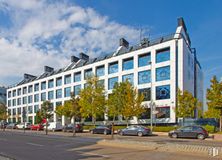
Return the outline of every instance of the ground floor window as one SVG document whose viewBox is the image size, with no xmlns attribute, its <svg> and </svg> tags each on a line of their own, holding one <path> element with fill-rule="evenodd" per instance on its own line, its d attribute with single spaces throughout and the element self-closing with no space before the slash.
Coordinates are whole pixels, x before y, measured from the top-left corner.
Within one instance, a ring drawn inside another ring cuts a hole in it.
<svg viewBox="0 0 222 160">
<path fill-rule="evenodd" d="M 170 118 L 170 107 L 168 106 L 166 107 L 159 107 L 155 109 L 159 112 L 156 114 L 156 118 Z"/>
</svg>

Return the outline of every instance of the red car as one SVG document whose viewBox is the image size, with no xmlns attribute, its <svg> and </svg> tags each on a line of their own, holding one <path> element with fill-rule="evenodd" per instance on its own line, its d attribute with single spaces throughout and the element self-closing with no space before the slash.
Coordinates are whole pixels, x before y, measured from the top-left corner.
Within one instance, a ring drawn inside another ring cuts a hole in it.
<svg viewBox="0 0 222 160">
<path fill-rule="evenodd" d="M 31 130 L 37 130 L 37 131 L 45 129 L 43 128 L 45 127 L 41 124 L 34 124 L 36 125 L 31 125 Z"/>
</svg>

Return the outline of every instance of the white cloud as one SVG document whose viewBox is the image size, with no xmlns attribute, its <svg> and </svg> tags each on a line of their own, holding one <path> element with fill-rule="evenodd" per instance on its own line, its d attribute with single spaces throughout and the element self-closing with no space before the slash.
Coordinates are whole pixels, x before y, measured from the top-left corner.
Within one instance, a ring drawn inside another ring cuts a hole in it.
<svg viewBox="0 0 222 160">
<path fill-rule="evenodd" d="M 4 80 L 11 76 L 22 77 L 22 73 L 40 74 L 44 65 L 52 66 L 58 68 L 66 66 L 69 59 L 70 55 L 77 55 L 81 52 L 84 52 L 92 57 L 96 57 L 104 53 L 109 53 L 117 49 L 119 40 L 119 38 L 124 37 L 131 42 L 138 41 L 139 35 L 137 30 L 129 26 L 122 25 L 116 22 L 112 21 L 106 16 L 101 15 L 91 8 L 85 8 L 63 1 L 57 1 L 53 3 L 49 3 L 45 0 L 23 0 L 21 3 L 16 0 L 3 0 L 0 4 L 0 9 L 5 11 L 10 15 L 10 19 L 13 25 L 9 29 L 5 30 L 5 29 L 0 32 L 1 39 L 0 40 L 0 74 L 4 82 L 0 81 L 0 83 L 9 84 Z"/>
</svg>

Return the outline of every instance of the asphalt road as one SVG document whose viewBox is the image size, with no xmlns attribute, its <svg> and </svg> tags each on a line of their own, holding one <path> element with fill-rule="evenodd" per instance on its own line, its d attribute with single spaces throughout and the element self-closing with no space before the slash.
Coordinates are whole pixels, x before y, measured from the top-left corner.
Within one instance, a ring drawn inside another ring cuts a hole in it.
<svg viewBox="0 0 222 160">
<path fill-rule="evenodd" d="M 53 135 L 48 136 L 39 134 L 33 134 L 27 133 L 25 134 L 17 132 L 4 132 L 0 131 L 0 158 L 6 156 L 12 159 L 21 160 L 83 160 L 102 160 L 106 159 L 119 160 L 160 160 L 178 160 L 176 159 L 185 160 L 189 159 L 196 160 L 201 160 L 212 159 L 209 157 L 203 157 L 194 155 L 178 153 L 158 152 L 154 150 L 128 149 L 124 148 L 104 146 L 98 145 L 97 142 L 103 138 L 95 136 L 92 138 L 84 136 L 72 137 L 68 137 Z"/>
</svg>

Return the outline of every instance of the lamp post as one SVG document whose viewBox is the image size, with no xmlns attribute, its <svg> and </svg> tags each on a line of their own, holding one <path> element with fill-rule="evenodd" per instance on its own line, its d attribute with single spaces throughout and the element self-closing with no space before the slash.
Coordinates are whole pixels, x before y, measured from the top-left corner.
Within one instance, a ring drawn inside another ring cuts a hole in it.
<svg viewBox="0 0 222 160">
<path fill-rule="evenodd" d="M 152 90 L 152 86 L 153 88 L 152 83 L 152 62 L 151 61 L 149 62 L 150 66 L 150 78 L 151 76 L 150 81 L 151 86 L 150 89 L 151 90 L 150 94 L 151 92 L 150 97 L 150 127 L 151 133 L 152 135 L 153 127 L 153 100 L 152 96 L 153 98 L 152 93 L 153 93 Z"/>
</svg>

